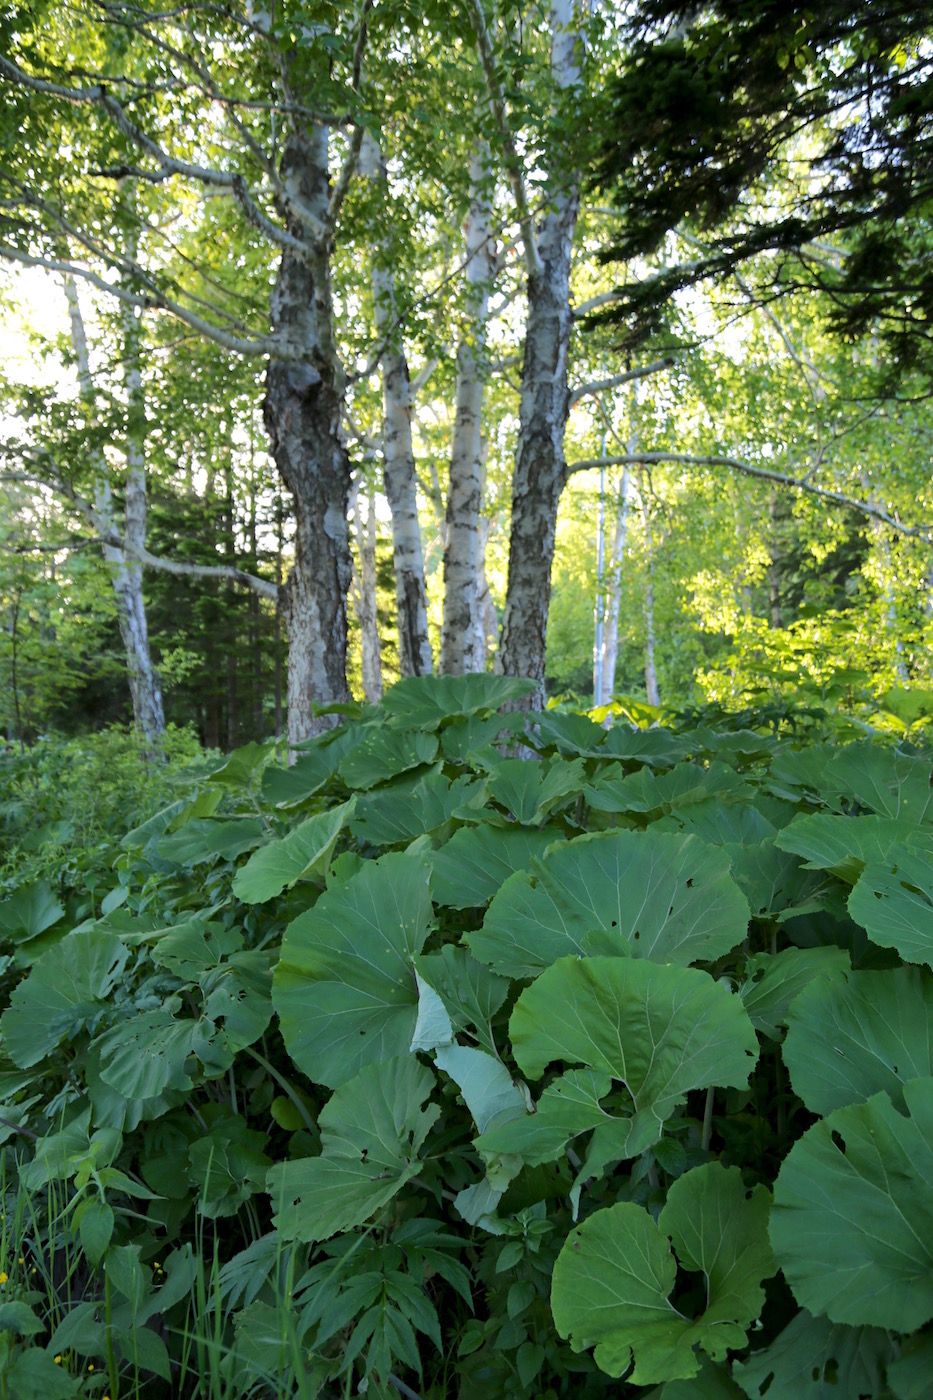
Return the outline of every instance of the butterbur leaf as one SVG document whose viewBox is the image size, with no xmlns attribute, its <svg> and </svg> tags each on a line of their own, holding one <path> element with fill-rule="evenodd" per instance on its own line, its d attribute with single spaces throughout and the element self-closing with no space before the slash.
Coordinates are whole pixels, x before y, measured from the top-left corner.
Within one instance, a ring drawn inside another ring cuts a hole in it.
<svg viewBox="0 0 933 1400">
<path fill-rule="evenodd" d="M 416 969 L 415 973 L 418 991 L 418 1015 L 412 1040 L 409 1048 L 412 1053 L 420 1050 L 430 1051 L 442 1046 L 450 1045 L 453 1039 L 453 1029 L 450 1016 L 442 999 L 438 994 L 421 976 Z"/>
<path fill-rule="evenodd" d="M 224 760 L 208 777 L 207 781 L 235 788 L 249 787 L 254 775 L 263 763 L 271 750 L 271 745 L 258 744 L 253 741 L 231 752 Z"/>
<path fill-rule="evenodd" d="M 480 1134 L 493 1124 L 526 1115 L 529 1106 L 524 1095 L 502 1063 L 482 1050 L 458 1045 L 451 1045 L 437 1050 L 435 1057 L 436 1066 L 449 1075 L 457 1085 Z"/>
<path fill-rule="evenodd" d="M 446 720 L 497 710 L 508 701 L 519 699 L 534 690 L 534 682 L 518 678 L 478 673 L 452 677 L 429 676 L 405 678 L 389 689 L 380 700 L 380 709 L 397 721 L 413 726 L 434 729 Z"/>
<path fill-rule="evenodd" d="M 15 943 L 27 942 L 52 927 L 64 916 L 65 910 L 56 897 L 47 881 L 38 881 L 18 888 L 0 903 L 0 937 L 10 938 Z"/>
<path fill-rule="evenodd" d="M 491 1027 L 491 1019 L 503 1004 L 509 991 L 510 982 L 493 974 L 464 948 L 446 944 L 438 952 L 416 958 L 415 965 L 419 977 L 429 983 L 440 996 L 450 1016 L 453 1029 L 460 1030 L 467 1026 L 472 1027 L 480 1044 L 493 1055 L 497 1054 Z"/>
<path fill-rule="evenodd" d="M 881 946 L 896 949 L 905 961 L 933 965 L 933 871 L 930 856 L 901 846 L 894 848 L 885 860 L 867 864 L 849 898 L 848 906 L 851 917 L 865 928 L 871 941 Z"/>
<path fill-rule="evenodd" d="M 656 775 L 647 765 L 624 777 L 621 765 L 606 770 L 595 783 L 586 787 L 586 799 L 594 810 L 622 813 L 627 812 L 645 813 L 657 810 L 669 811 L 714 798 L 724 801 L 733 801 L 753 794 L 753 789 L 724 763 L 714 762 L 707 767 L 696 763 L 681 763 L 666 773 Z"/>
<path fill-rule="evenodd" d="M 607 1092 L 610 1080 L 624 1087 L 598 1130 L 600 1163 L 637 1155 L 658 1140 L 664 1123 L 690 1090 L 711 1085 L 744 1087 L 757 1057 L 757 1038 L 739 999 L 701 970 L 657 965 L 626 958 L 562 959 L 520 995 L 509 1023 L 514 1058 L 527 1077 L 538 1079 L 553 1061 L 594 1071 L 598 1077 L 566 1083 L 571 1102 L 561 1123 L 572 1137 L 573 1111 L 579 1112 L 579 1132 L 593 1127 L 593 1102 Z M 533 1131 L 533 1120 L 497 1129 L 494 1144 L 498 1150 L 521 1152 L 521 1135 Z M 553 1118 L 557 1110 L 556 1100 L 544 1117 Z"/>
<path fill-rule="evenodd" d="M 635 1362 L 629 1380 L 637 1386 L 694 1377 L 700 1369 L 697 1347 L 713 1361 L 725 1361 L 729 1350 L 745 1347 L 748 1327 L 756 1320 L 765 1301 L 761 1281 L 777 1271 L 766 1233 L 771 1196 L 761 1185 L 747 1195 L 740 1170 L 712 1163 L 687 1173 L 672 1185 L 657 1224 L 643 1208 L 626 1202 L 598 1211 L 571 1232 L 554 1267 L 551 1302 L 556 1328 L 578 1350 L 595 1345 L 595 1362 L 611 1376 L 624 1376 Z M 705 1275 L 707 1307 L 697 1319 L 683 1316 L 669 1300 L 677 1277 L 670 1239 L 682 1268 Z"/>
<path fill-rule="evenodd" d="M 25 1302 L 13 1300 L 0 1304 L 0 1334 L 8 1330 L 14 1331 L 20 1336 L 33 1336 L 45 1331 L 45 1325 Z"/>
<path fill-rule="evenodd" d="M 914 1331 L 933 1318 L 933 1079 L 923 1077 L 902 1086 L 909 1118 L 897 1111 L 886 1094 L 878 1093 L 866 1102 L 836 1110 L 804 1132 L 783 1163 L 775 1185 L 770 1237 L 777 1259 L 799 1303 L 814 1314 L 824 1313 L 832 1322 Z"/>
<path fill-rule="evenodd" d="M 246 903 L 262 903 L 294 885 L 299 880 L 324 872 L 341 830 L 352 814 L 354 805 L 352 801 L 310 817 L 281 839 L 272 841 L 253 852 L 248 862 L 236 874 L 233 881 L 233 893 Z"/>
<path fill-rule="evenodd" d="M 72 1036 L 95 1020 L 106 1008 L 109 995 L 119 980 L 128 957 L 128 951 L 117 936 L 97 931 L 71 933 L 40 957 L 27 977 L 13 992 L 10 1007 L 0 1020 L 0 1027 L 6 1052 L 17 1066 L 25 1068 L 35 1064 L 67 1037 Z"/>
<path fill-rule="evenodd" d="M 930 1377 L 933 1373 L 933 1336 L 927 1333 L 904 1340 L 901 1357 L 888 1366 L 887 1375 L 888 1383 L 896 1400 L 925 1400 L 929 1392 Z"/>
<path fill-rule="evenodd" d="M 411 959 L 423 948 L 432 914 L 426 864 L 418 854 L 393 853 L 368 863 L 349 880 L 326 891 L 312 908 L 287 927 L 280 960 L 274 975 L 273 1000 L 289 1055 L 314 1082 L 334 1087 L 353 1077 L 365 1065 L 408 1052 L 417 1022 L 418 992 Z"/>
<path fill-rule="evenodd" d="M 480 932 L 465 935 L 475 957 L 500 973 L 515 977 L 533 976 L 565 954 L 592 952 L 621 954 L 679 964 L 715 958 L 730 950 L 745 937 L 749 914 L 747 902 L 730 876 L 728 857 L 691 837 L 651 831 L 612 831 L 553 846 L 543 857 L 533 860 L 531 873 L 512 875 L 492 901 Z"/>
<path fill-rule="evenodd" d="M 731 1378 L 727 1365 L 716 1365 L 702 1357 L 697 1375 L 687 1380 L 670 1381 L 658 1390 L 651 1393 L 653 1400 L 742 1400 L 743 1393 Z"/>
<path fill-rule="evenodd" d="M 407 776 L 381 788 L 370 796 L 357 798 L 355 819 L 349 824 L 353 835 L 375 846 L 385 846 L 411 842 L 419 836 L 436 831 L 447 823 L 459 809 L 482 791 L 482 784 L 464 776 L 451 784 L 442 773 L 433 771 L 413 779 Z"/>
<path fill-rule="evenodd" d="M 365 791 L 399 774 L 432 762 L 437 755 L 438 741 L 436 736 L 415 731 L 402 731 L 372 726 L 367 729 L 342 760 L 339 771 L 345 783 L 351 788 Z"/>
<path fill-rule="evenodd" d="M 71 1400 L 81 1394 L 80 1382 L 70 1377 L 60 1365 L 56 1365 L 51 1355 L 36 1347 L 18 1350 L 4 1369 L 3 1378 L 9 1394 L 20 1400 Z"/>
<path fill-rule="evenodd" d="M 859 1103 L 884 1090 L 899 1109 L 903 1108 L 903 1082 L 933 1074 L 933 975 L 921 969 L 902 967 L 893 970 L 849 972 L 831 980 L 818 980 L 805 989 L 793 1003 L 787 1014 L 788 1032 L 781 1052 L 795 1091 L 812 1113 L 823 1115 L 850 1104 Z"/>
<path fill-rule="evenodd" d="M 930 784 L 930 765 L 928 760 L 902 753 L 897 750 L 863 741 L 850 744 L 833 754 L 819 782 L 819 791 L 830 806 L 847 807 L 855 803 L 881 816 L 905 820 L 916 825 L 933 818 L 933 789 Z"/>
<path fill-rule="evenodd" d="M 539 760 L 507 759 L 496 763 L 489 777 L 489 791 L 493 800 L 521 825 L 537 826 L 551 810 L 582 791 L 584 779 L 584 767 L 581 759 L 570 761 L 556 758 L 548 763 Z"/>
<path fill-rule="evenodd" d="M 893 847 L 900 845 L 933 851 L 933 830 L 917 828 L 908 820 L 871 815 L 849 816 L 823 812 L 798 814 L 775 838 L 775 846 L 801 856 L 809 869 L 829 870 L 851 885 L 856 882 L 866 864 L 885 860 Z"/>
<path fill-rule="evenodd" d="M 189 1178 L 198 1189 L 199 1197 L 198 1205 L 200 1213 L 209 1218 L 227 1217 L 235 1214 L 244 1201 L 264 1188 L 267 1169 L 272 1163 L 263 1150 L 268 1141 L 266 1134 L 250 1129 L 241 1117 L 234 1116 L 213 1125 L 208 1133 L 198 1138 L 189 1149 Z"/>
<path fill-rule="evenodd" d="M 549 846 L 564 839 L 563 832 L 555 826 L 540 830 L 514 825 L 500 827 L 484 823 L 459 829 L 442 847 L 431 855 L 431 885 L 433 897 L 438 904 L 458 909 L 484 906 L 513 873 L 530 869 L 535 857 L 543 856 Z"/>
<path fill-rule="evenodd" d="M 829 1400 L 840 1400 L 844 1397 L 875 1397 L 879 1400 L 888 1393 L 885 1383 L 885 1371 L 895 1354 L 895 1343 L 890 1335 L 879 1328 L 855 1328 L 834 1324 L 824 1317 L 815 1318 L 802 1309 L 766 1350 L 753 1353 L 747 1362 L 734 1364 L 733 1373 L 744 1394 L 754 1400 Z"/>
<path fill-rule="evenodd" d="M 440 1111 L 436 1106 L 423 1107 L 434 1086 L 434 1075 L 408 1054 L 402 1057 L 366 1066 L 357 1076 L 337 1089 L 318 1117 L 322 1140 L 321 1156 L 277 1164 L 268 1172 L 267 1187 L 277 1214 L 275 1223 L 283 1239 L 322 1240 L 366 1222 L 423 1168 L 417 1154 Z"/>
<path fill-rule="evenodd" d="M 263 823 L 257 818 L 242 818 L 228 821 L 193 820 L 155 842 L 155 850 L 160 859 L 171 861 L 180 865 L 197 865 L 218 856 L 225 861 L 230 861 L 259 844 L 265 833 Z"/>
<path fill-rule="evenodd" d="M 191 1054 L 207 1060 L 210 1053 L 209 1036 L 213 1029 L 210 1024 L 189 1018 L 178 1018 L 173 1014 L 181 1005 L 179 998 L 171 998 L 155 1011 L 141 1013 L 100 1037 L 93 1043 L 99 1054 L 101 1078 L 125 1097 L 131 1099 L 155 1098 L 165 1090 L 183 1090 L 192 1088 L 192 1081 L 186 1069 L 186 1061 Z"/>
<path fill-rule="evenodd" d="M 746 981 L 738 990 L 754 1028 L 774 1039 L 780 1038 L 780 1028 L 785 1024 L 789 1006 L 815 980 L 839 981 L 849 971 L 849 955 L 842 949 L 830 946 L 804 949 L 788 948 L 776 954 L 757 954 L 748 959 L 746 966 Z"/>
</svg>

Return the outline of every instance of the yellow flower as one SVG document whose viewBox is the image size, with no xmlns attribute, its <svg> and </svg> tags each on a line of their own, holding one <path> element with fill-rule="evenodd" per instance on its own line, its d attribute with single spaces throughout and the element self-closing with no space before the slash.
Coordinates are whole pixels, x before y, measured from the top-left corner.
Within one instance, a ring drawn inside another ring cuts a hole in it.
<svg viewBox="0 0 933 1400">
<path fill-rule="evenodd" d="M 5 1285 L 8 1280 L 8 1274 L 4 1271 L 0 1271 L 0 1286 Z"/>
<path fill-rule="evenodd" d="M 89 1372 L 93 1372 L 95 1368 L 93 1363 L 89 1363 L 87 1368 Z"/>
<path fill-rule="evenodd" d="M 60 1354 L 54 1357 L 54 1362 L 57 1366 L 62 1364 L 62 1355 Z"/>
<path fill-rule="evenodd" d="M 22 1266 L 25 1262 L 24 1257 L 19 1255 L 18 1262 Z"/>
</svg>

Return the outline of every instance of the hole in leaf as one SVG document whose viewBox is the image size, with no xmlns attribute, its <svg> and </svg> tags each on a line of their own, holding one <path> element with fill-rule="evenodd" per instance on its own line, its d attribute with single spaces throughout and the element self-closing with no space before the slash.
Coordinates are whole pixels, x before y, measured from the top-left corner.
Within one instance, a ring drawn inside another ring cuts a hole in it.
<svg viewBox="0 0 933 1400">
<path fill-rule="evenodd" d="M 611 925 L 612 929 L 617 927 L 617 923 L 616 919 L 611 921 Z"/>
<path fill-rule="evenodd" d="M 899 1074 L 898 1066 L 896 1065 L 895 1064 L 892 1068 L 895 1075 Z"/>
<path fill-rule="evenodd" d="M 639 940 L 640 936 L 640 931 L 636 930 L 633 936 L 635 941 Z"/>
<path fill-rule="evenodd" d="M 837 1360 L 834 1358 L 829 1358 L 826 1362 L 823 1369 L 823 1379 L 825 1383 L 832 1385 L 838 1385 L 839 1375 L 838 1376 L 839 1369 Z"/>
<path fill-rule="evenodd" d="M 831 1133 L 831 1138 L 834 1145 L 844 1156 L 846 1151 L 844 1140 L 841 1135 L 836 1131 L 834 1129 Z"/>
<path fill-rule="evenodd" d="M 758 1388 L 758 1396 L 764 1396 L 768 1391 L 770 1389 L 775 1377 L 775 1372 L 771 1371 Z"/>
<path fill-rule="evenodd" d="M 686 888 L 693 888 L 694 882 L 692 877 L 689 877 L 686 882 Z"/>
</svg>

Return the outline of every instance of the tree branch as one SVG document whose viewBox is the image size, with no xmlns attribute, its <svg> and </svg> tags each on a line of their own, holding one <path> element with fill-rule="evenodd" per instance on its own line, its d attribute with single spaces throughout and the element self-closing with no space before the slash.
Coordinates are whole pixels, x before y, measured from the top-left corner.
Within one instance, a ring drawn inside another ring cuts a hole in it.
<svg viewBox="0 0 933 1400">
<path fill-rule="evenodd" d="M 528 275 L 533 281 L 543 276 L 543 266 L 539 252 L 533 219 L 524 183 L 521 162 L 509 122 L 505 96 L 499 77 L 492 40 L 487 26 L 482 0 L 467 0 L 477 38 L 477 46 L 485 76 L 491 104 L 503 145 L 505 170 L 513 194 L 520 225 Z"/>
<path fill-rule="evenodd" d="M 567 474 L 608 466 L 627 466 L 669 463 L 693 467 L 721 466 L 751 478 L 775 483 L 855 511 L 884 524 L 904 537 L 917 539 L 924 543 L 933 544 L 933 529 L 925 526 L 906 526 L 895 516 L 879 506 L 815 484 L 808 480 L 774 470 L 761 468 L 728 456 L 710 455 L 706 456 L 664 451 L 632 453 L 612 457 L 584 459 L 567 465 Z"/>
<path fill-rule="evenodd" d="M 621 373 L 602 380 L 586 382 L 571 391 L 569 402 L 571 408 L 584 397 L 610 390 L 629 382 L 643 378 L 673 367 L 675 360 L 669 356 L 660 360 L 639 368 Z"/>
</svg>

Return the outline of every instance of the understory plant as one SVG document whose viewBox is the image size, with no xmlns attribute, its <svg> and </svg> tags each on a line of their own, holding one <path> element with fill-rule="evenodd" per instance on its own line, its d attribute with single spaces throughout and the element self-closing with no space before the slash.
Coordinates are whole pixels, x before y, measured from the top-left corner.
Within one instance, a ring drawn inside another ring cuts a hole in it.
<svg viewBox="0 0 933 1400">
<path fill-rule="evenodd" d="M 338 724 L 289 755 L 276 743 L 243 747 L 108 848 L 106 888 L 26 880 L 1 904 L 0 1133 L 6 1158 L 0 1368 L 9 1396 L 372 1397 L 741 1397 L 804 1400 L 840 1395 L 920 1400 L 933 1370 L 933 797 L 929 751 L 847 729 L 821 714 L 707 712 L 661 724 L 560 711 L 499 713 L 526 688 L 508 677 L 473 676 L 400 682 L 377 707 L 342 706 Z"/>
</svg>

